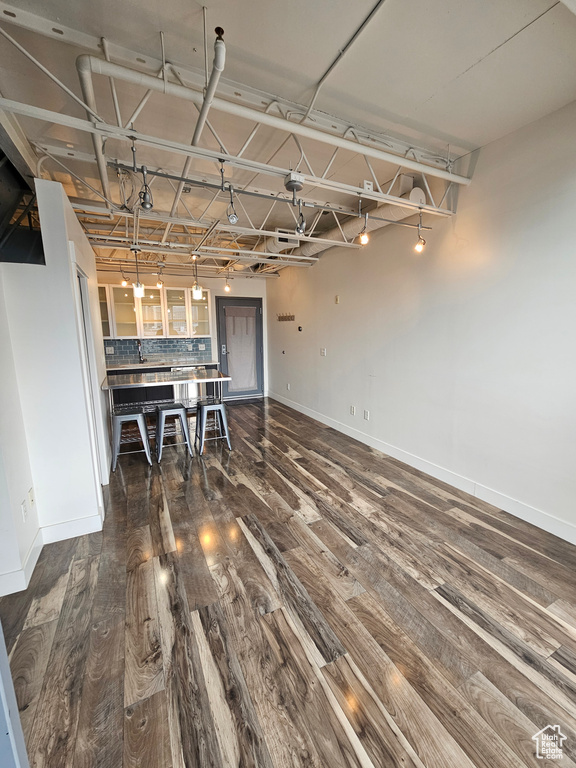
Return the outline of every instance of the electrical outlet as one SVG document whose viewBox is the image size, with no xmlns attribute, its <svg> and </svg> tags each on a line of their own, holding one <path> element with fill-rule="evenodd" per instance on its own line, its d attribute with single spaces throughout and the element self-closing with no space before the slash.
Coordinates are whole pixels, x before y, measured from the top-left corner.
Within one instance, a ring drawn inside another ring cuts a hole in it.
<svg viewBox="0 0 576 768">
<path fill-rule="evenodd" d="M 363 187 L 364 191 L 369 192 L 373 192 L 374 186 L 373 181 L 365 180 L 363 182 Z"/>
<path fill-rule="evenodd" d="M 356 416 L 356 407 L 352 405 L 351 407 L 350 405 L 350 414 L 354 416 L 355 414 Z"/>
<path fill-rule="evenodd" d="M 287 390 L 290 391 L 291 387 L 291 385 L 292 384 L 288 383 L 286 385 Z"/>
<path fill-rule="evenodd" d="M 114 346 L 106 346 L 105 349 L 105 354 L 109 355 L 113 355 L 115 354 L 115 350 Z"/>
<path fill-rule="evenodd" d="M 335 304 L 339 304 L 340 302 L 340 297 L 339 295 L 335 295 Z"/>
<path fill-rule="evenodd" d="M 369 410 L 364 410 L 364 419 L 368 421 L 370 417 L 370 413 Z"/>
<path fill-rule="evenodd" d="M 21 504 L 21 511 L 24 523 L 25 522 L 27 521 L 27 516 L 28 512 L 26 502 L 26 500 L 23 500 Z"/>
<path fill-rule="evenodd" d="M 205 351 L 206 347 L 206 345 L 204 344 L 199 344 L 198 346 L 198 350 L 201 351 Z"/>
<path fill-rule="evenodd" d="M 33 487 L 31 487 L 28 492 L 28 502 L 31 509 L 34 505 L 35 503 L 34 492 Z"/>
<path fill-rule="evenodd" d="M 193 346 L 192 344 L 188 344 L 186 345 L 187 351 L 193 351 Z"/>
<path fill-rule="evenodd" d="M 320 355 L 322 356 L 326 356 L 327 353 L 326 348 L 321 348 L 320 351 Z"/>
</svg>

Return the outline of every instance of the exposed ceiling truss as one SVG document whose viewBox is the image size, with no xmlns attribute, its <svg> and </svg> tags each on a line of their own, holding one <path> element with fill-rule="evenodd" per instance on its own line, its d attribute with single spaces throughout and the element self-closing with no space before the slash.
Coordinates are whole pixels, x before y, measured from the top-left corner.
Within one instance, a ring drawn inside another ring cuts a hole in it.
<svg viewBox="0 0 576 768">
<path fill-rule="evenodd" d="M 360 248 L 356 238 L 346 235 L 341 223 L 354 216 L 360 221 L 385 204 L 401 208 L 404 216 L 377 220 L 416 228 L 417 224 L 396 220 L 420 213 L 445 217 L 454 213 L 457 187 L 471 181 L 462 173 L 455 173 L 455 158 L 415 146 L 396 137 L 380 135 L 313 110 L 314 97 L 308 108 L 220 79 L 226 51 L 219 33 L 211 75 L 184 69 L 167 61 L 162 37 L 162 59 L 144 58 L 118 45 L 48 21 L 0 2 L 0 19 L 87 52 L 76 60 L 81 96 L 4 29 L 0 33 L 86 112 L 86 119 L 1 97 L 0 108 L 18 134 L 29 164 L 33 153 L 38 159 L 35 174 L 68 180 L 74 207 L 102 266 L 117 269 L 131 264 L 130 248 L 137 242 L 144 267 L 189 270 L 196 259 L 206 275 L 232 270 L 245 275 L 269 276 L 288 266 L 311 267 L 318 257 L 299 255 L 299 244 L 314 243 L 353 250 Z M 199 114 L 191 144 L 147 129 L 152 94 L 194 105 Z M 92 141 L 94 152 L 53 139 L 49 131 L 28 130 L 28 145 L 18 117 L 28 125 L 56 126 Z M 424 197 L 415 201 L 402 195 L 402 179 L 408 173 L 423 191 Z M 141 210 L 139 192 L 146 181 L 155 201 L 152 210 Z M 121 84 L 140 94 L 138 103 L 124 103 Z M 286 247 L 280 249 L 278 228 L 286 234 Z M 227 147 L 232 122 L 234 147 Z M 288 178 L 296 181 L 294 188 L 285 185 Z M 301 220 L 304 232 L 294 234 Z M 108 91 L 102 87 L 102 77 L 108 81 Z M 337 238 L 322 235 L 337 231 Z"/>
</svg>

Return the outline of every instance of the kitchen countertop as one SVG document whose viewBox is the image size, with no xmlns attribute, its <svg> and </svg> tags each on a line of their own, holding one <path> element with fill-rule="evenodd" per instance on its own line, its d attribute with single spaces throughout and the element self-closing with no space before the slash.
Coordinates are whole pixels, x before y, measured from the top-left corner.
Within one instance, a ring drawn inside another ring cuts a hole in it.
<svg viewBox="0 0 576 768">
<path fill-rule="evenodd" d="M 127 374 L 118 374 L 106 377 L 102 385 L 102 390 L 111 390 L 147 386 L 158 386 L 183 383 L 209 383 L 230 381 L 231 377 L 214 370 L 180 371 L 173 371 L 167 370 L 158 372 L 146 372 Z"/>
<path fill-rule="evenodd" d="M 117 364 L 107 363 L 106 367 L 107 371 L 112 370 L 134 369 L 145 370 L 149 368 L 154 368 L 163 367 L 170 368 L 196 366 L 210 366 L 219 365 L 218 361 L 208 360 L 198 360 L 197 358 L 183 359 L 182 358 L 169 360 L 164 359 L 155 361 L 147 357 L 146 362 L 142 363 L 137 362 L 133 363 L 125 363 Z"/>
</svg>

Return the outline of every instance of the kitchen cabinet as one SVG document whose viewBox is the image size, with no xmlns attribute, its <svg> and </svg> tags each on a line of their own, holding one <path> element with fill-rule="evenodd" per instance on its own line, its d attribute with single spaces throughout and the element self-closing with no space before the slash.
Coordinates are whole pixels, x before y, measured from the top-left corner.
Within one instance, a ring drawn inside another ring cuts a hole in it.
<svg viewBox="0 0 576 768">
<path fill-rule="evenodd" d="M 108 285 L 99 285 L 99 292 L 101 319 L 104 338 L 194 338 L 210 336 L 210 296 L 208 291 L 202 291 L 202 299 L 193 299 L 191 288 L 146 288 L 144 298 L 135 299 L 132 286 L 123 287 Z"/>
</svg>

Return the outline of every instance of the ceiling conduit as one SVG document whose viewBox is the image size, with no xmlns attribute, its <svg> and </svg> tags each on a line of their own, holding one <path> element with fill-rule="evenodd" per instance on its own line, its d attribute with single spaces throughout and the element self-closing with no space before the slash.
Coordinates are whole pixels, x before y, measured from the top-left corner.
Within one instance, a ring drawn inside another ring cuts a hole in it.
<svg viewBox="0 0 576 768">
<path fill-rule="evenodd" d="M 403 208 L 399 206 L 387 204 L 382 204 L 371 210 L 370 215 L 393 220 L 391 221 L 382 221 L 368 217 L 367 223 L 364 216 L 349 219 L 341 224 L 341 228 L 346 238 L 350 241 L 359 235 L 366 222 L 366 230 L 370 232 L 382 228 L 395 221 L 400 221 L 416 214 L 415 208 Z M 312 257 L 327 250 L 334 246 L 324 243 L 319 236 L 317 243 L 308 242 L 292 251 L 290 256 Z M 278 242 L 277 238 L 268 238 L 260 244 L 253 250 L 260 252 L 264 251 L 276 253 L 286 250 L 286 245 Z M 427 201 L 423 189 L 416 187 L 401 196 L 401 197 L 419 205 L 425 205 Z M 342 239 L 340 228 L 336 227 L 331 230 L 322 233 L 322 238 L 334 240 Z"/>
</svg>

